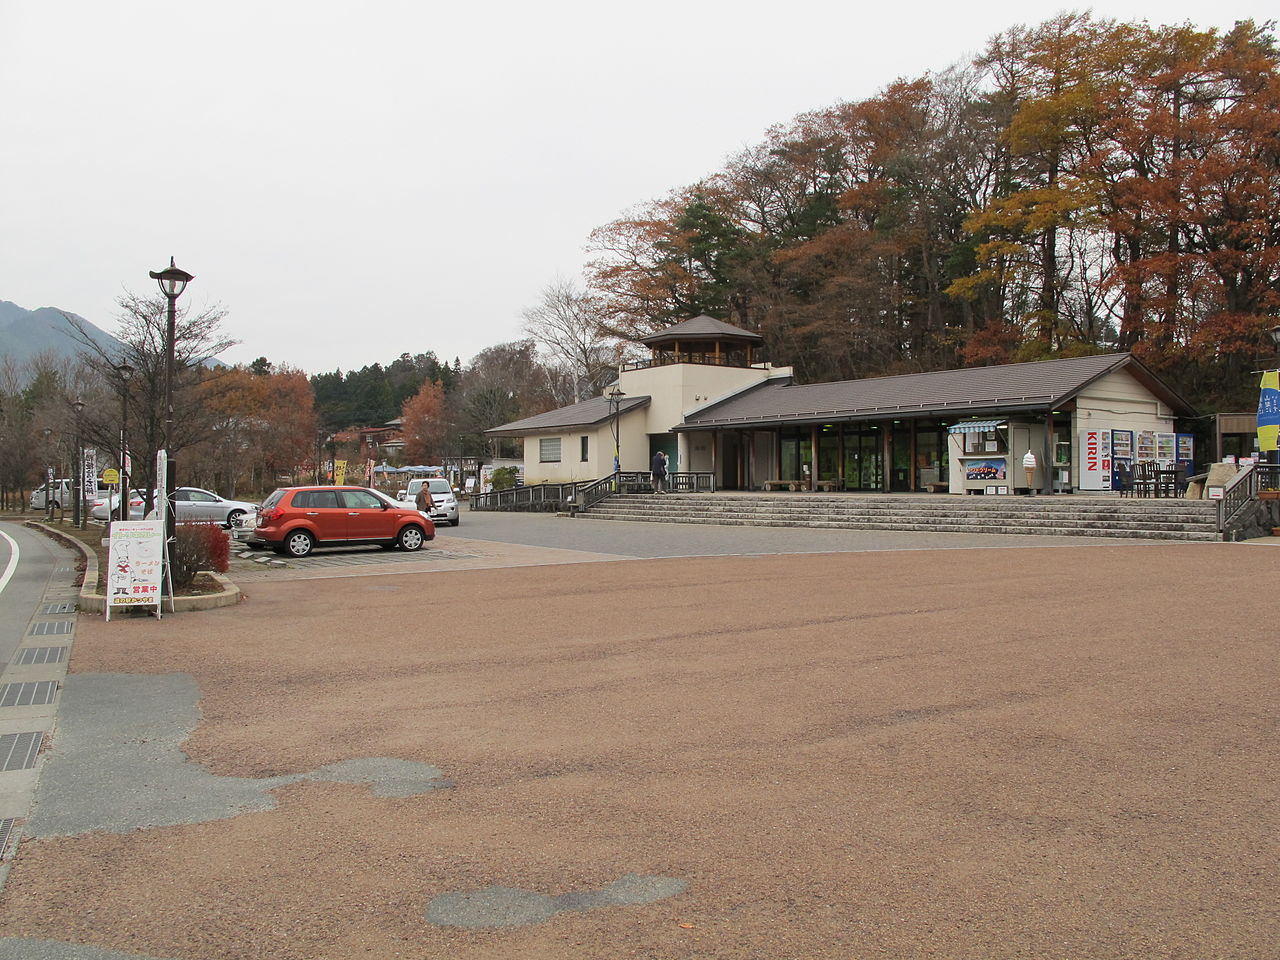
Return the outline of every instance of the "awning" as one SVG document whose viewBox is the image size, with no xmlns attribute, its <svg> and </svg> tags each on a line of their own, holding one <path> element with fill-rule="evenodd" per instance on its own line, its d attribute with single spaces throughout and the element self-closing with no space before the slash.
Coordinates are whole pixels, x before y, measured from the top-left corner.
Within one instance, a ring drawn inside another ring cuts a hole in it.
<svg viewBox="0 0 1280 960">
<path fill-rule="evenodd" d="M 948 433 L 979 433 L 992 431 L 1007 424 L 1007 419 L 997 419 L 993 420 L 981 420 L 969 421 L 952 425 L 948 429 Z"/>
</svg>

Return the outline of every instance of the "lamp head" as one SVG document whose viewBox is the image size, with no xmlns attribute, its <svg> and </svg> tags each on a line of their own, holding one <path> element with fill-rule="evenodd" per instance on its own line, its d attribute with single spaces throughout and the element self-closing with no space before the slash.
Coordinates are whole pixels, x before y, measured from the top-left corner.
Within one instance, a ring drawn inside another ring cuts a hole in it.
<svg viewBox="0 0 1280 960">
<path fill-rule="evenodd" d="M 120 376 L 122 381 L 127 382 L 135 371 L 135 367 L 124 361 L 123 363 L 116 365 L 115 369 Z"/>
<path fill-rule="evenodd" d="M 1280 325 L 1278 325 L 1273 327 L 1268 331 L 1269 335 L 1277 347 L 1280 348 Z"/>
<path fill-rule="evenodd" d="M 192 280 L 194 276 L 176 267 L 173 256 L 169 267 L 159 272 L 149 271 L 150 277 L 157 280 L 162 293 L 169 299 L 177 299 L 183 292 L 188 282 Z"/>
<path fill-rule="evenodd" d="M 81 414 L 86 404 L 81 398 L 78 398 L 71 404 L 77 415 Z"/>
</svg>

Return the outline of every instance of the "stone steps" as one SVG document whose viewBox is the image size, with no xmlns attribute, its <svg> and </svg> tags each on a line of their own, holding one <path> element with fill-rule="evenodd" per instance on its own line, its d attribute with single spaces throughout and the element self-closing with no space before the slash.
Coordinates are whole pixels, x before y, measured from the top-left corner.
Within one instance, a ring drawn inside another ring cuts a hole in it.
<svg viewBox="0 0 1280 960">
<path fill-rule="evenodd" d="M 588 519 L 609 520 L 941 532 L 992 533 L 1208 541 L 1220 540 L 1216 527 L 1216 505 L 1208 501 L 1140 501 L 1125 499 L 1042 497 L 1021 499 L 968 497 L 840 497 L 822 496 L 758 497 L 674 494 L 665 496 L 643 495 L 617 495 L 579 515 Z"/>
</svg>

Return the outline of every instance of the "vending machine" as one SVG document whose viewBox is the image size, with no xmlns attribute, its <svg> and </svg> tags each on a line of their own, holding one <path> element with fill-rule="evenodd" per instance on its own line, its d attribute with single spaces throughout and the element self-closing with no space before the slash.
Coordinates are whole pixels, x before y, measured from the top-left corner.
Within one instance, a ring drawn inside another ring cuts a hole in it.
<svg viewBox="0 0 1280 960">
<path fill-rule="evenodd" d="M 1111 453 L 1112 430 L 1107 429 L 1083 430 L 1080 435 L 1080 446 L 1079 489 L 1086 491 L 1112 490 Z"/>
<path fill-rule="evenodd" d="M 1185 433 L 1175 434 L 1176 440 L 1176 460 L 1178 464 L 1186 467 L 1188 475 L 1194 473 L 1195 464 L 1194 451 L 1194 435 Z"/>
<path fill-rule="evenodd" d="M 1111 460 L 1110 467 L 1112 484 L 1111 489 L 1118 490 L 1122 489 L 1120 478 L 1121 469 L 1131 473 L 1133 462 L 1133 456 L 1134 434 L 1132 430 L 1111 430 Z"/>
</svg>

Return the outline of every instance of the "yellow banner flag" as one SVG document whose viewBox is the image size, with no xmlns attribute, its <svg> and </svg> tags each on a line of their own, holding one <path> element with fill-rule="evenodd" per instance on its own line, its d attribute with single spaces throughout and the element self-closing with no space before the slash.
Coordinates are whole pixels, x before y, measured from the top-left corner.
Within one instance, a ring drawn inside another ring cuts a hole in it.
<svg viewBox="0 0 1280 960">
<path fill-rule="evenodd" d="M 345 484 L 346 475 L 347 461 L 343 460 L 336 460 L 334 464 L 334 472 L 333 485 L 341 485 Z"/>
<path fill-rule="evenodd" d="M 1260 397 L 1257 418 L 1257 432 L 1260 452 L 1277 451 L 1280 438 L 1280 371 L 1264 371 L 1260 385 Z"/>
</svg>

